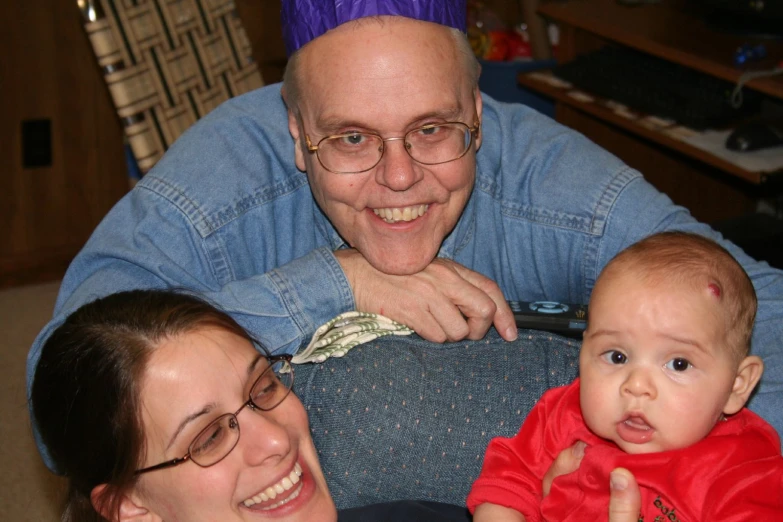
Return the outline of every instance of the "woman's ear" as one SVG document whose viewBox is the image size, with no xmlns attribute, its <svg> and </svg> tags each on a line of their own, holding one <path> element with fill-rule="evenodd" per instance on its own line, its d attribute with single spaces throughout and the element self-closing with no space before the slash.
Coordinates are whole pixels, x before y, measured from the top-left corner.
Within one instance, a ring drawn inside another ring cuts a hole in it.
<svg viewBox="0 0 783 522">
<path fill-rule="evenodd" d="M 727 415 L 731 415 L 738 412 L 745 405 L 759 380 L 763 372 L 763 361 L 757 356 L 748 356 L 743 359 L 739 365 L 731 392 L 723 411 Z"/>
<path fill-rule="evenodd" d="M 107 520 L 114 522 L 161 522 L 162 519 L 147 509 L 135 495 L 131 494 L 123 495 L 119 505 L 118 513 L 113 512 L 112 506 L 106 500 L 106 484 L 102 484 L 93 488 L 90 496 L 91 502 L 96 511 Z"/>
</svg>

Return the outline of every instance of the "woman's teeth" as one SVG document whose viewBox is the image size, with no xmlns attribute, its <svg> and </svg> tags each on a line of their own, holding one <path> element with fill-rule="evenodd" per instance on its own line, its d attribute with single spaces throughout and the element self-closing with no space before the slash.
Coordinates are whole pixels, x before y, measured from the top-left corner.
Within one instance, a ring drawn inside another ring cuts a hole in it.
<svg viewBox="0 0 783 522">
<path fill-rule="evenodd" d="M 373 212 L 387 223 L 393 223 L 401 221 L 410 221 L 424 215 L 428 209 L 428 205 L 418 205 L 418 206 L 395 208 L 387 208 L 373 209 Z"/>
<path fill-rule="evenodd" d="M 302 468 L 297 462 L 290 474 L 277 483 L 268 487 L 263 491 L 257 495 L 242 502 L 246 507 L 250 507 L 258 503 L 274 500 L 276 497 L 293 488 L 300 482 L 300 478 L 302 474 Z M 265 507 L 265 509 L 272 509 L 284 504 L 297 497 L 300 491 L 298 490 L 281 501 L 270 506 Z"/>
</svg>

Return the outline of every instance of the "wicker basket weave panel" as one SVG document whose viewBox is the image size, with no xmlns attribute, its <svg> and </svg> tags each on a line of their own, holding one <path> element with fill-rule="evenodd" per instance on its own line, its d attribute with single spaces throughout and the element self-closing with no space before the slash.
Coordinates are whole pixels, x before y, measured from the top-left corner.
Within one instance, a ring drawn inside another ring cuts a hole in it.
<svg viewBox="0 0 783 522">
<path fill-rule="evenodd" d="M 141 172 L 146 173 L 180 135 L 196 121 L 229 98 L 263 86 L 263 81 L 252 56 L 251 45 L 236 11 L 233 0 L 76 0 L 85 20 L 85 28 L 106 82 L 116 110 L 123 123 L 128 142 Z"/>
</svg>

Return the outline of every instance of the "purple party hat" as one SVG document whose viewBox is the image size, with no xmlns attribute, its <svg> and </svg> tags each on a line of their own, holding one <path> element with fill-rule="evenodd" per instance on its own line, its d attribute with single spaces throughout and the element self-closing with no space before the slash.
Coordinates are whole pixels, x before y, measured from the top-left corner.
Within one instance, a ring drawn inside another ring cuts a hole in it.
<svg viewBox="0 0 783 522">
<path fill-rule="evenodd" d="M 418 20 L 433 22 L 466 31 L 466 0 L 283 0 L 281 14 L 283 34 L 287 52 L 289 56 L 308 42 L 343 23 L 368 16 L 391 15 L 402 16 Z"/>
</svg>

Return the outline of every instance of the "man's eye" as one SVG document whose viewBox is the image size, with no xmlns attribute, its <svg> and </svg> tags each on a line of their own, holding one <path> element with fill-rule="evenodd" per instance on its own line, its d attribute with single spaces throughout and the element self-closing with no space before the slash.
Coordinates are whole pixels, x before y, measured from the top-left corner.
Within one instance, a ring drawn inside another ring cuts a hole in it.
<svg viewBox="0 0 783 522">
<path fill-rule="evenodd" d="M 427 136 L 429 136 L 433 135 L 437 133 L 441 130 L 441 126 L 434 126 L 430 127 L 426 127 L 419 130 L 420 134 Z"/>
<path fill-rule="evenodd" d="M 604 353 L 601 356 L 605 361 L 615 365 L 625 364 L 627 361 L 627 356 L 623 353 L 617 350 L 613 350 Z"/>
<path fill-rule="evenodd" d="M 357 133 L 358 134 L 352 134 L 341 137 L 341 141 L 348 145 L 358 145 L 362 144 L 365 139 L 365 136 Z"/>
<path fill-rule="evenodd" d="M 692 365 L 687 359 L 681 358 L 674 358 L 666 364 L 666 368 L 667 368 L 676 372 L 683 372 L 689 369 Z"/>
</svg>

